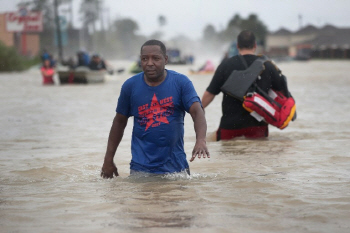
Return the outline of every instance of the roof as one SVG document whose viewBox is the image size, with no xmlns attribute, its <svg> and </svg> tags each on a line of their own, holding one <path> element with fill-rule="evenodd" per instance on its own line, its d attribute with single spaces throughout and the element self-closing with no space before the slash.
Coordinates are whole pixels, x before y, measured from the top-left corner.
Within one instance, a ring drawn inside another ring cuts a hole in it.
<svg viewBox="0 0 350 233">
<path fill-rule="evenodd" d="M 280 28 L 280 29 L 273 33 L 271 34 L 276 35 L 288 35 L 292 34 L 292 32 L 284 28 Z"/>
<path fill-rule="evenodd" d="M 275 32 L 270 35 L 284 36 L 303 35 L 308 35 L 312 34 L 316 36 L 311 40 L 305 40 L 294 45 L 311 45 L 315 47 L 322 47 L 345 48 L 350 48 L 350 28 L 339 28 L 329 24 L 322 27 L 318 28 L 312 25 L 309 25 L 293 33 L 286 29 L 282 28 Z"/>
<path fill-rule="evenodd" d="M 332 25 L 328 25 L 330 24 L 326 25 L 319 30 L 322 32 L 331 32 L 329 33 L 334 32 L 340 29 L 338 29 L 338 28 Z"/>
<path fill-rule="evenodd" d="M 318 28 L 312 25 L 309 25 L 307 26 L 303 28 L 302 28 L 296 32 L 294 33 L 297 34 L 307 34 L 316 33 L 320 30 Z"/>
<path fill-rule="evenodd" d="M 298 44 L 310 44 L 316 47 L 332 47 L 349 48 L 350 46 L 350 28 L 342 28 L 344 29 L 332 28 L 329 27 L 325 28 L 324 26 L 320 32 L 313 40 L 305 41 Z"/>
</svg>

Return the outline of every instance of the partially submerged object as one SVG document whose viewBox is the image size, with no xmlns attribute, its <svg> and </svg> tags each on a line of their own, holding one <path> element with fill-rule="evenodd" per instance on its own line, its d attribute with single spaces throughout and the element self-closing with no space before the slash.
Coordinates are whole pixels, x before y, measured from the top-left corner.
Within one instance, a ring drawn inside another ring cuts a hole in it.
<svg viewBox="0 0 350 233">
<path fill-rule="evenodd" d="M 107 72 L 107 71 L 103 70 L 97 71 L 88 69 L 88 68 L 83 67 L 79 67 L 75 70 L 57 71 L 60 83 L 61 84 L 80 84 L 97 83 L 101 83 L 105 81 L 105 76 Z"/>
<path fill-rule="evenodd" d="M 215 72 L 215 67 L 213 63 L 211 62 L 213 61 L 207 60 L 205 64 L 197 71 L 193 70 L 190 70 L 190 74 L 211 74 Z"/>
<path fill-rule="evenodd" d="M 209 74 L 213 74 L 214 72 L 214 70 L 212 71 L 201 70 L 201 71 L 190 70 L 189 73 L 191 75 L 198 75 Z"/>
</svg>

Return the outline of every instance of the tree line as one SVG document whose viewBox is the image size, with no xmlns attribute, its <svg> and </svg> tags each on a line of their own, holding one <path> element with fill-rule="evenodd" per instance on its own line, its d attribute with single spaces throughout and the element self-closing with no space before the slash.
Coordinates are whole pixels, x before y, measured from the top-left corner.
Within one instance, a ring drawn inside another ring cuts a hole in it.
<svg viewBox="0 0 350 233">
<path fill-rule="evenodd" d="M 59 12 L 66 15 L 69 19 L 67 23 L 68 45 L 65 45 L 65 54 L 72 56 L 72 53 L 82 48 L 88 51 L 102 53 L 104 56 L 112 58 L 126 58 L 136 56 L 139 52 L 140 45 L 147 39 L 162 39 L 163 35 L 162 31 L 162 27 L 167 24 L 167 20 L 165 16 L 159 15 L 157 19 L 158 26 L 152 35 L 146 36 L 138 34 L 139 26 L 135 20 L 128 18 L 120 18 L 113 21 L 106 20 L 106 16 L 107 10 L 104 6 L 104 0 L 82 0 L 79 11 L 80 19 L 82 25 L 80 29 L 73 28 L 73 17 L 72 6 L 73 0 L 58 0 Z M 254 13 L 245 18 L 241 17 L 239 14 L 235 14 L 227 24 L 225 28 L 221 30 L 217 30 L 213 25 L 209 24 L 204 28 L 202 38 L 198 41 L 193 41 L 184 35 L 180 35 L 172 39 L 176 44 L 187 43 L 200 43 L 209 48 L 214 48 L 223 43 L 233 42 L 241 30 L 246 29 L 254 31 L 259 44 L 264 45 L 266 35 L 268 31 L 267 26 Z M 57 40 L 55 43 L 55 30 L 54 7 L 53 0 L 33 0 L 30 2 L 25 3 L 27 8 L 34 11 L 42 11 L 44 19 L 43 31 L 40 35 L 41 44 L 41 48 L 57 51 Z"/>
</svg>

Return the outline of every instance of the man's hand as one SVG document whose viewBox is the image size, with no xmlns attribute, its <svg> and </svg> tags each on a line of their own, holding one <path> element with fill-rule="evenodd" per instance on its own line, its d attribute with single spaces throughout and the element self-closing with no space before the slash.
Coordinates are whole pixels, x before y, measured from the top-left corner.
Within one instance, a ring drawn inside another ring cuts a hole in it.
<svg viewBox="0 0 350 233">
<path fill-rule="evenodd" d="M 192 158 L 190 160 L 191 163 L 198 155 L 199 160 L 201 157 L 206 158 L 210 158 L 210 155 L 206 145 L 206 141 L 203 139 L 201 140 L 196 140 L 196 143 L 192 152 Z"/>
<path fill-rule="evenodd" d="M 189 162 L 192 162 L 198 155 L 198 158 L 202 158 L 200 157 L 206 158 L 206 157 L 210 158 L 210 155 L 207 148 L 206 143 L 206 134 L 207 126 L 203 109 L 199 102 L 194 102 L 191 107 L 190 106 L 189 113 L 190 113 L 194 123 L 194 127 L 196 134 L 196 143 L 192 152 L 192 157 Z"/>
<path fill-rule="evenodd" d="M 113 161 L 107 161 L 105 160 L 101 170 L 101 177 L 106 178 L 113 178 L 113 173 L 116 177 L 119 176 L 117 167 L 116 166 Z"/>
<path fill-rule="evenodd" d="M 116 152 L 118 146 L 123 136 L 124 130 L 127 124 L 128 118 L 128 117 L 121 114 L 117 113 L 113 121 L 108 140 L 108 143 L 103 165 L 101 171 L 101 177 L 106 178 L 113 178 L 113 173 L 115 176 L 119 176 L 117 168 L 113 161 L 114 156 Z"/>
</svg>

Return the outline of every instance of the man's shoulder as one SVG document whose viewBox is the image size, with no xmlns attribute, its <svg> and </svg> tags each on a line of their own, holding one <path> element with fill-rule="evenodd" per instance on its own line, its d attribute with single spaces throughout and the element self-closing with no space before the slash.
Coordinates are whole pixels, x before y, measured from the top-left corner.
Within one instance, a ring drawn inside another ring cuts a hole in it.
<svg viewBox="0 0 350 233">
<path fill-rule="evenodd" d="M 168 77 L 172 79 L 173 81 L 178 82 L 186 82 L 191 80 L 185 75 L 176 71 L 172 70 L 167 70 L 168 74 Z"/>
<path fill-rule="evenodd" d="M 127 79 L 123 84 L 124 87 L 131 87 L 136 83 L 138 83 L 142 81 L 143 75 L 144 73 L 142 72 L 140 73 L 139 73 Z"/>
<path fill-rule="evenodd" d="M 220 65 L 220 66 L 224 68 L 229 67 L 230 67 L 240 64 L 240 58 L 239 56 L 241 55 L 237 55 L 233 56 L 224 60 Z"/>
<path fill-rule="evenodd" d="M 183 74 L 173 70 L 167 70 L 169 69 L 165 70 L 168 72 L 169 76 L 185 77 L 187 77 L 187 76 Z"/>
<path fill-rule="evenodd" d="M 144 72 L 140 72 L 140 73 L 134 75 L 127 79 L 125 82 L 133 82 L 141 80 L 143 78 Z"/>
</svg>

